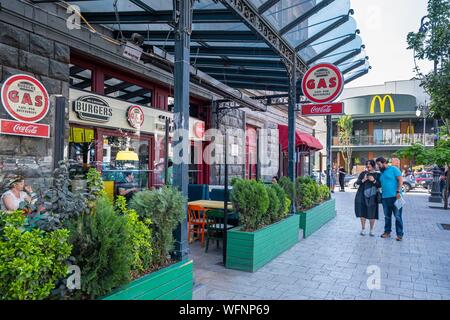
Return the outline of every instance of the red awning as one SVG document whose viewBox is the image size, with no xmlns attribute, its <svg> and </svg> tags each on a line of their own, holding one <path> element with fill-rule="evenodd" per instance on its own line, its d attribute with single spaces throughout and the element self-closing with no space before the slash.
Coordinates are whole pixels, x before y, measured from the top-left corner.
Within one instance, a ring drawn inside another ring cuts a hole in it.
<svg viewBox="0 0 450 320">
<path fill-rule="evenodd" d="M 300 132 L 299 130 L 296 130 L 295 141 L 296 139 L 296 147 L 303 146 L 310 150 L 315 151 L 323 149 L 323 147 L 319 140 L 309 134 Z M 279 134 L 279 141 L 282 147 L 283 152 L 284 151 L 288 150 L 288 126 L 278 124 Z"/>
</svg>

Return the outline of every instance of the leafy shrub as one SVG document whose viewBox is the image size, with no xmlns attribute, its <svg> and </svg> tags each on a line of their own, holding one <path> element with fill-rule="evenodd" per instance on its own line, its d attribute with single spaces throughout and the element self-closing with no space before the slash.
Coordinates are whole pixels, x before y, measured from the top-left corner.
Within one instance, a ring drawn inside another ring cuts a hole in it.
<svg viewBox="0 0 450 320">
<path fill-rule="evenodd" d="M 278 184 L 285 192 L 287 196 L 288 196 L 292 203 L 294 191 L 295 187 L 293 182 L 287 177 L 283 177 L 285 176 L 281 177 L 278 183 Z"/>
<path fill-rule="evenodd" d="M 67 227 L 67 223 L 71 218 L 76 218 L 81 214 L 88 213 L 87 201 L 82 193 L 75 193 L 70 190 L 70 186 L 69 169 L 68 165 L 65 161 L 61 161 L 58 168 L 54 170 L 53 181 L 53 185 L 49 189 L 34 205 L 27 205 L 26 209 L 29 214 L 30 225 L 46 231 L 52 231 Z"/>
<path fill-rule="evenodd" d="M 68 242 L 69 234 L 68 230 L 63 229 L 47 232 L 38 229 L 34 229 L 30 231 L 25 231 L 26 219 L 22 211 L 15 211 L 17 212 L 7 213 L 0 212 L 0 223 L 1 227 L 0 234 L 0 299 L 29 300 L 44 299 L 48 297 L 55 286 L 58 279 L 65 277 L 67 273 L 66 259 L 70 256 L 71 246 Z"/>
<path fill-rule="evenodd" d="M 124 216 L 127 222 L 128 230 L 130 236 L 133 255 L 133 259 L 131 267 L 131 270 L 136 273 L 141 273 L 149 268 L 152 262 L 152 236 L 150 228 L 151 220 L 146 218 L 145 222 L 139 220 L 139 216 L 135 210 L 127 208 L 126 199 L 122 196 L 118 196 L 115 203 L 115 209 L 117 214 Z"/>
<path fill-rule="evenodd" d="M 331 193 L 329 187 L 325 185 L 320 185 L 319 187 L 320 201 L 322 202 L 327 200 L 331 198 Z"/>
<path fill-rule="evenodd" d="M 298 177 L 296 181 L 296 197 L 297 211 L 299 211 L 311 208 L 316 202 L 318 192 L 316 192 L 315 182 L 312 178 L 308 177 Z"/>
<path fill-rule="evenodd" d="M 281 202 L 280 204 L 280 198 L 279 198 L 274 186 L 270 185 L 266 187 L 267 194 L 269 199 L 269 205 L 266 213 L 264 214 L 263 219 L 264 224 L 267 225 L 271 224 L 277 221 L 280 214 L 280 209 L 283 204 L 284 207 L 284 200 L 282 204 Z"/>
<path fill-rule="evenodd" d="M 101 175 L 101 173 L 94 168 L 90 168 L 86 176 L 87 180 L 88 195 L 87 195 L 89 202 L 93 205 L 95 204 L 95 200 L 99 197 L 102 196 L 106 196 L 106 192 L 104 190 L 104 186 L 103 181 Z"/>
<path fill-rule="evenodd" d="M 71 226 L 71 242 L 74 247 L 73 254 L 76 260 L 76 264 L 81 268 L 81 291 L 82 297 L 94 298 L 105 294 L 130 280 L 130 274 L 133 257 L 132 242 L 129 231 L 127 220 L 124 216 L 117 215 L 111 202 L 105 196 L 101 196 L 96 201 L 92 214 L 88 214 L 80 215 Z"/>
<path fill-rule="evenodd" d="M 262 226 L 265 214 L 266 214 L 269 207 L 269 197 L 266 189 L 263 183 L 253 180 L 235 179 L 237 180 L 233 180 L 233 187 L 230 198 L 233 203 L 234 207 L 239 213 L 240 221 L 242 224 L 242 231 L 252 231 L 256 230 Z"/>
<path fill-rule="evenodd" d="M 169 261 L 169 257 L 170 253 L 173 249 L 174 243 L 173 232 L 179 224 L 187 217 L 185 208 L 186 204 L 186 200 L 179 191 L 171 187 L 165 186 L 157 190 L 147 190 L 136 193 L 130 202 L 130 208 L 134 209 L 139 215 L 142 220 L 149 219 L 153 222 L 150 226 L 152 230 L 153 242 L 153 262 L 157 265 L 162 265 Z"/>
</svg>

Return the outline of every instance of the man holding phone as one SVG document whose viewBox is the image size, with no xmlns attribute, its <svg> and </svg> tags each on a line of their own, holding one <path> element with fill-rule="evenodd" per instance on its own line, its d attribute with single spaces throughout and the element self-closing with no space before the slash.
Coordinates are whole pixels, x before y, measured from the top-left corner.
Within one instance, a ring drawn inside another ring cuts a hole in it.
<svg viewBox="0 0 450 320">
<path fill-rule="evenodd" d="M 402 210 L 397 209 L 395 205 L 395 201 L 401 198 L 401 190 L 403 183 L 403 179 L 401 171 L 395 166 L 389 166 L 387 160 L 382 157 L 376 158 L 376 163 L 381 173 L 380 179 L 382 192 L 382 202 L 385 219 L 385 224 L 384 233 L 380 236 L 383 238 L 389 238 L 392 228 L 392 213 L 395 218 L 396 233 L 397 235 L 396 240 L 401 241 L 403 237 L 403 231 Z"/>
</svg>

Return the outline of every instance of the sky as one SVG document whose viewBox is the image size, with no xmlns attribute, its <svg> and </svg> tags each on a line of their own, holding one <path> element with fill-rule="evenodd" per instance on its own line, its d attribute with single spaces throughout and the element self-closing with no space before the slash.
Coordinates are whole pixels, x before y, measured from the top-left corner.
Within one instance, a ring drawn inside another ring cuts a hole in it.
<svg viewBox="0 0 450 320">
<path fill-rule="evenodd" d="M 366 86 L 373 85 L 382 84 L 387 81 L 402 80 L 407 80 L 413 78 L 415 74 L 413 70 L 414 66 L 413 50 L 407 50 L 406 36 L 411 31 L 417 32 L 420 26 L 421 18 L 427 14 L 427 0 L 351 0 L 351 7 L 356 12 L 353 16 L 357 22 L 357 27 L 361 31 L 360 35 L 364 44 L 366 45 L 366 52 L 369 57 L 369 61 L 372 68 L 366 75 L 349 83 L 348 87 Z M 419 66 L 423 72 L 429 71 L 433 68 L 432 63 L 420 63 Z"/>
</svg>

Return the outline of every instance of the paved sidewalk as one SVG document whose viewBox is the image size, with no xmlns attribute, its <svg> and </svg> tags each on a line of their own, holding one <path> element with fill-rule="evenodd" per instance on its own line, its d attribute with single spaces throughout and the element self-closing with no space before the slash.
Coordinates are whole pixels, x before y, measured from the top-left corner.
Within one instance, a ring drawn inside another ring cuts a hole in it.
<svg viewBox="0 0 450 320">
<path fill-rule="evenodd" d="M 333 194 L 337 201 L 337 217 L 307 239 L 303 239 L 295 246 L 256 272 L 250 273 L 226 269 L 221 264 L 221 251 L 212 246 L 207 254 L 198 246 L 192 246 L 196 284 L 203 288 L 203 294 L 195 295 L 194 298 L 234 300 L 243 299 L 394 299 L 450 299 L 450 231 L 441 229 L 437 223 L 450 223 L 450 211 L 429 208 L 428 195 L 425 193 L 413 192 L 406 195 L 407 203 L 403 213 L 405 234 L 403 242 L 395 242 L 395 231 L 390 239 L 383 239 L 378 236 L 383 232 L 384 216 L 380 205 L 380 218 L 376 227 L 376 237 L 359 236 L 360 225 L 353 212 L 354 191 Z M 381 289 L 368 290 L 367 282 L 370 275 L 366 271 L 369 266 L 379 267 L 381 278 Z"/>
</svg>

